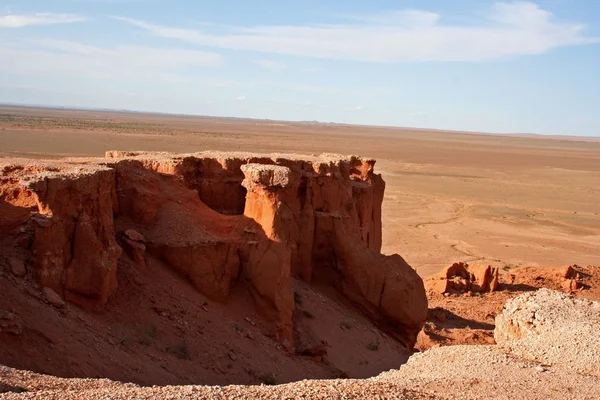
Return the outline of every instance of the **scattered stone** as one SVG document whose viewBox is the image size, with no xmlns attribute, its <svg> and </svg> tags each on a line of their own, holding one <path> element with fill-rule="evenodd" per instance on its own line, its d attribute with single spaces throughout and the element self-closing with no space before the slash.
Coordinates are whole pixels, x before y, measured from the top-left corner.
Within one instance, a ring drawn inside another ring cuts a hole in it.
<svg viewBox="0 0 600 400">
<path fill-rule="evenodd" d="M 24 277 L 26 273 L 26 269 L 25 264 L 22 260 L 15 258 L 11 258 L 9 259 L 9 263 L 11 270 L 12 274 L 18 277 Z"/>
<path fill-rule="evenodd" d="M 23 331 L 21 322 L 15 314 L 11 312 L 4 311 L 0 311 L 0 333 L 6 333 L 14 335 L 20 335 Z"/>
<path fill-rule="evenodd" d="M 52 305 L 57 308 L 64 308 L 65 304 L 64 300 L 52 289 L 44 286 L 43 291 L 44 295 L 47 301 Z"/>
<path fill-rule="evenodd" d="M 126 229 L 128 230 L 124 231 L 124 235 L 129 239 L 136 242 L 144 242 L 145 238 L 142 234 L 135 230 L 131 229 Z"/>
<path fill-rule="evenodd" d="M 230 351 L 228 354 L 229 358 L 233 361 L 236 361 L 237 359 L 236 355 L 232 352 Z"/>
</svg>

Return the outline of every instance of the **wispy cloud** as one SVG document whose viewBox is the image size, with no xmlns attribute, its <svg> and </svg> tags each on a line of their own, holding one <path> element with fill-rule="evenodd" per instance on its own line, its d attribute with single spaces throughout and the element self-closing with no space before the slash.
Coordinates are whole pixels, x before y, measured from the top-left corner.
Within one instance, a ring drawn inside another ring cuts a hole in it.
<svg viewBox="0 0 600 400">
<path fill-rule="evenodd" d="M 246 100 L 246 96 L 244 95 L 239 95 L 241 96 L 237 96 L 235 99 L 239 101 L 243 101 Z"/>
<path fill-rule="evenodd" d="M 38 39 L 40 40 L 19 41 L 0 47 L 0 57 L 8 59 L 10 63 L 0 63 L 0 71 L 11 73 L 53 75 L 73 75 L 100 78 L 129 77 L 138 79 L 146 76 L 150 76 L 159 80 L 168 82 L 181 81 L 182 77 L 175 73 L 182 69 L 189 68 L 217 67 L 223 63 L 223 57 L 216 53 L 194 50 L 123 45 L 110 48 L 102 48 L 78 42 L 52 39 Z"/>
<path fill-rule="evenodd" d="M 20 28 L 28 26 L 58 24 L 80 22 L 85 20 L 86 18 L 82 16 L 71 14 L 36 13 L 38 14 L 26 15 L 18 15 L 14 14 L 2 15 L 0 17 L 0 28 Z"/>
<path fill-rule="evenodd" d="M 338 15 L 338 18 L 356 22 L 374 25 L 401 26 L 405 28 L 421 28 L 434 26 L 441 17 L 436 13 L 428 11 L 407 9 L 409 10 L 397 10 L 386 12 L 367 15 L 350 15 L 346 14 L 342 15 Z"/>
<path fill-rule="evenodd" d="M 562 22 L 550 12 L 531 2 L 499 3 L 492 6 L 486 19 L 475 25 L 443 25 L 440 14 L 419 10 L 406 10 L 368 16 L 344 16 L 343 22 L 331 25 L 258 26 L 244 27 L 219 26 L 219 33 L 210 33 L 210 25 L 204 30 L 165 26 L 135 19 L 115 17 L 122 21 L 147 31 L 156 36 L 181 40 L 202 45 L 229 49 L 288 55 L 375 62 L 432 61 L 478 61 L 510 56 L 542 54 L 559 47 L 598 43 L 600 38 L 584 35 L 585 26 L 581 24 Z"/>
<path fill-rule="evenodd" d="M 309 73 L 315 73 L 324 71 L 324 68 L 313 66 L 309 67 L 307 67 L 302 69 L 302 72 Z"/>
<path fill-rule="evenodd" d="M 86 55 L 114 55 L 117 53 L 113 50 L 108 50 L 93 46 L 71 41 L 53 39 L 49 38 L 39 39 L 31 40 L 30 43 L 46 48 L 56 50 L 72 53 Z"/>
<path fill-rule="evenodd" d="M 271 60 L 255 60 L 254 62 L 263 68 L 268 69 L 274 71 L 280 71 L 286 68 L 286 67 L 285 63 Z"/>
</svg>

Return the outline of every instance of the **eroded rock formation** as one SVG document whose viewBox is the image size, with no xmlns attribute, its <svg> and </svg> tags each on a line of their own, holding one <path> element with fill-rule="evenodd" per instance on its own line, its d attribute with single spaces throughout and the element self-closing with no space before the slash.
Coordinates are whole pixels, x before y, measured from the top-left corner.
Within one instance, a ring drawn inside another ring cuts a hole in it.
<svg viewBox="0 0 600 400">
<path fill-rule="evenodd" d="M 427 280 L 426 285 L 426 289 L 439 293 L 466 292 L 494 292 L 498 287 L 499 268 L 488 265 L 469 265 L 463 262 L 459 262 L 445 268 L 437 275 Z"/>
<path fill-rule="evenodd" d="M 293 318 L 295 306 L 292 277 L 333 286 L 371 317 L 383 325 L 411 349 L 427 315 L 427 302 L 422 280 L 399 255 L 385 256 L 381 254 L 381 206 L 385 186 L 381 176 L 374 173 L 375 160 L 329 155 L 299 159 L 294 156 L 255 156 L 246 154 L 196 153 L 183 155 L 111 151 L 102 159 L 70 159 L 57 162 L 37 162 L 30 160 L 15 160 L 0 165 L 0 235 L 9 236 L 25 225 L 33 225 L 34 232 L 30 248 L 33 267 L 42 287 L 50 288 L 67 301 L 90 307 L 101 307 L 117 289 L 118 257 L 130 257 L 141 269 L 146 268 L 146 257 L 159 259 L 184 276 L 202 293 L 216 301 L 227 302 L 234 286 L 242 285 L 249 290 L 263 314 L 273 325 L 275 335 L 286 348 L 293 349 Z"/>
</svg>

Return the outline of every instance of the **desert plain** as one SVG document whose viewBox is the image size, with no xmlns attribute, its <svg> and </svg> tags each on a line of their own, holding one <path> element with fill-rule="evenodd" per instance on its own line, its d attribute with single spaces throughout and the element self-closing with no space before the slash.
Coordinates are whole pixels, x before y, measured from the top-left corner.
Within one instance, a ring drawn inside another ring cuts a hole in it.
<svg viewBox="0 0 600 400">
<path fill-rule="evenodd" d="M 311 122 L 293 122 L 100 111 L 30 108 L 2 106 L 0 110 L 0 157 L 52 158 L 78 156 L 103 156 L 106 151 L 116 149 L 188 153 L 208 150 L 308 154 L 333 153 L 371 157 L 377 160 L 377 169 L 387 184 L 383 206 L 383 254 L 399 253 L 424 277 L 434 274 L 444 267 L 458 261 L 486 263 L 508 270 L 520 266 L 600 265 L 600 139 L 579 137 L 553 137 L 522 135 L 498 135 L 385 127 L 357 126 Z"/>
</svg>

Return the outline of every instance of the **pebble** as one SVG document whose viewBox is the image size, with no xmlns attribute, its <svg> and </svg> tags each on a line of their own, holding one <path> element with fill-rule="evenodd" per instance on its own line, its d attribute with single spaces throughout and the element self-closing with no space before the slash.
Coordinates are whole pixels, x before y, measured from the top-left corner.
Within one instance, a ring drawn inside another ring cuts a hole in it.
<svg viewBox="0 0 600 400">
<path fill-rule="evenodd" d="M 11 269 L 12 274 L 17 277 L 21 277 L 25 276 L 26 272 L 26 270 L 25 263 L 21 260 L 16 258 L 12 258 L 9 260 L 9 264 Z"/>
<path fill-rule="evenodd" d="M 43 288 L 43 293 L 47 301 L 52 305 L 57 308 L 64 308 L 65 306 L 65 302 L 53 289 L 46 287 Z"/>
</svg>

